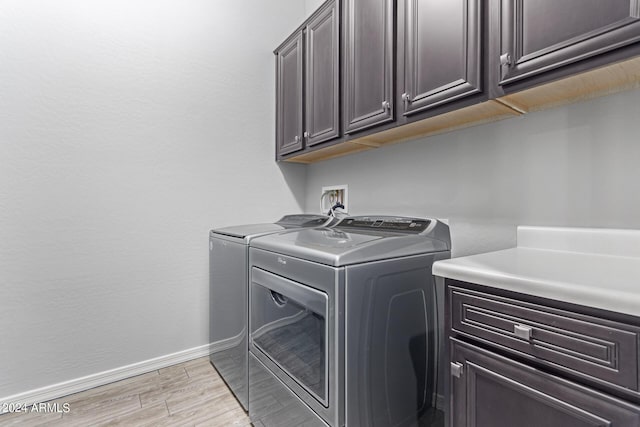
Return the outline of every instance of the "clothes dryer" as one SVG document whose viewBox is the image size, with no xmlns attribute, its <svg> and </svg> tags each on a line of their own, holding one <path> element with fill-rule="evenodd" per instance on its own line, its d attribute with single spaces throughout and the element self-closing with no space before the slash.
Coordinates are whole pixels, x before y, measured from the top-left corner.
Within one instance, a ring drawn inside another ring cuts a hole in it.
<svg viewBox="0 0 640 427">
<path fill-rule="evenodd" d="M 451 244 L 448 225 L 434 219 L 372 216 L 366 217 L 347 217 L 333 227 L 304 229 L 256 238 L 250 248 L 249 410 L 252 421 L 258 425 L 283 427 L 288 426 L 442 426 L 444 419 L 443 391 L 437 380 L 441 356 L 442 300 L 432 273 L 432 262 L 450 257 Z"/>
<path fill-rule="evenodd" d="M 220 374 L 245 410 L 248 410 L 248 364 L 247 359 L 248 345 L 247 340 L 248 318 L 248 254 L 250 242 L 257 237 L 299 228 L 318 227 L 329 224 L 335 219 L 322 215 L 299 214 L 287 215 L 274 223 L 241 225 L 211 230 L 209 235 L 210 331 L 210 341 L 213 347 L 210 357 L 211 362 Z"/>
</svg>

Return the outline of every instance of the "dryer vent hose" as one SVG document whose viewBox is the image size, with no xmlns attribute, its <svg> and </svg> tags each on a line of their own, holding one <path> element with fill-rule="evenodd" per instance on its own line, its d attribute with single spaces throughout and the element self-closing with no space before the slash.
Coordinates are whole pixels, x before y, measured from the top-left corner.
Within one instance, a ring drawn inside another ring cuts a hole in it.
<svg viewBox="0 0 640 427">
<path fill-rule="evenodd" d="M 331 216 L 336 217 L 338 216 L 336 210 L 336 209 L 340 209 L 344 211 L 342 212 L 339 213 L 343 215 L 345 214 L 344 209 L 346 208 L 345 207 L 342 203 L 338 202 L 336 204 L 331 207 L 327 214 L 327 215 Z"/>
</svg>

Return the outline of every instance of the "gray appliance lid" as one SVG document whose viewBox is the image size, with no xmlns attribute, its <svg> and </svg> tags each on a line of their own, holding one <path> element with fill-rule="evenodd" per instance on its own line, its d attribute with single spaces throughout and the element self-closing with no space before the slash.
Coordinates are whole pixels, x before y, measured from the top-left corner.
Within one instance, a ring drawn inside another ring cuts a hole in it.
<svg viewBox="0 0 640 427">
<path fill-rule="evenodd" d="M 411 255 L 446 251 L 450 251 L 450 240 L 448 226 L 440 221 L 416 218 L 396 217 L 347 217 L 332 228 L 302 229 L 261 237 L 251 242 L 253 247 L 334 266 L 340 266 Z"/>
<path fill-rule="evenodd" d="M 288 228 L 293 227 L 315 227 L 327 225 L 328 222 L 332 222 L 334 218 L 326 215 L 308 214 L 294 214 L 290 215 L 286 215 L 276 222 L 276 223 L 284 226 Z"/>
<path fill-rule="evenodd" d="M 318 227 L 330 224 L 332 218 L 324 215 L 306 214 L 294 214 L 284 216 L 275 223 L 268 223 L 250 224 L 226 227 L 212 230 L 211 234 L 217 234 L 233 238 L 249 240 L 256 237 L 268 234 L 275 233 L 295 228 L 314 227 Z"/>
</svg>

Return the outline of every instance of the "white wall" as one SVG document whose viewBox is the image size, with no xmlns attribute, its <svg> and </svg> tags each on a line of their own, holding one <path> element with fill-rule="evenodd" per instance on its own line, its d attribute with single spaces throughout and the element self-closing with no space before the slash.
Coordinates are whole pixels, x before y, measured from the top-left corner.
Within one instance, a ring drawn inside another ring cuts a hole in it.
<svg viewBox="0 0 640 427">
<path fill-rule="evenodd" d="M 310 16 L 325 0 L 304 0 L 306 17 Z"/>
<path fill-rule="evenodd" d="M 297 0 L 215 0 L 90 0 L 4 0 L 0 11 L 0 398 L 202 345 L 208 344 L 208 229 L 215 226 L 274 220 L 282 214 L 301 210 L 306 171 L 303 166 L 277 165 L 274 160 L 274 49 L 305 17 L 304 3 Z"/>
<path fill-rule="evenodd" d="M 640 228 L 640 89 L 499 122 L 369 151 L 311 165 L 308 171 L 306 205 L 308 210 L 317 209 L 320 190 L 323 185 L 349 184 L 349 207 L 352 214 L 399 214 L 448 218 L 451 223 L 454 256 L 458 256 L 511 246 L 515 245 L 515 228 L 518 224 L 634 228 Z"/>
</svg>

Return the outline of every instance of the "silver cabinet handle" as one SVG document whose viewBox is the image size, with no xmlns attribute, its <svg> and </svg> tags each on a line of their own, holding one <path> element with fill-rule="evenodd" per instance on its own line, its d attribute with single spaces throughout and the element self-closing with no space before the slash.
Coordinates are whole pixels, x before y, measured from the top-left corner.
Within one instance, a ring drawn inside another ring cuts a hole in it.
<svg viewBox="0 0 640 427">
<path fill-rule="evenodd" d="M 390 109 L 390 105 L 389 101 L 383 101 L 382 103 L 382 107 L 385 111 Z"/>
<path fill-rule="evenodd" d="M 310 138 L 309 137 L 309 133 L 310 132 L 306 131 L 303 133 L 303 137 L 306 139 Z"/>
<path fill-rule="evenodd" d="M 530 341 L 533 328 L 529 326 L 521 325 L 518 324 L 514 325 L 514 335 L 527 341 Z"/>
<path fill-rule="evenodd" d="M 294 140 L 296 143 L 300 142 L 300 138 L 297 134 L 294 138 Z"/>
<path fill-rule="evenodd" d="M 456 378 L 460 378 L 463 374 L 463 366 L 461 363 L 457 362 L 451 362 L 450 367 L 451 365 L 451 375 Z"/>
<path fill-rule="evenodd" d="M 504 66 L 511 66 L 512 64 L 512 58 L 510 54 L 508 53 L 506 53 L 500 56 L 500 64 Z"/>
<path fill-rule="evenodd" d="M 410 102 L 410 95 L 407 93 L 403 93 L 402 96 L 402 100 L 406 103 Z"/>
</svg>

